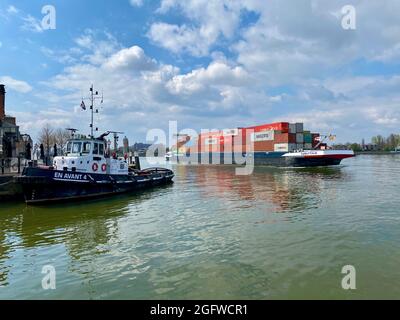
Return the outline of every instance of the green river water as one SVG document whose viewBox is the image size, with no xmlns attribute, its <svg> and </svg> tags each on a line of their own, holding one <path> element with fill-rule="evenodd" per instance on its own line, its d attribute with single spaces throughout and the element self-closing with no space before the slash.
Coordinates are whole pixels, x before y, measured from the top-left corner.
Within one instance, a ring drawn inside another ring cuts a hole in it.
<svg viewBox="0 0 400 320">
<path fill-rule="evenodd" d="M 171 166 L 176 175 L 173 185 L 138 194 L 80 203 L 35 207 L 29 207 L 21 203 L 0 203 L 0 299 L 311 299 L 339 299 L 400 298 L 400 155 L 372 156 L 365 155 L 344 161 L 342 166 L 335 168 L 297 169 L 257 168 L 252 176 L 237 176 L 232 166 Z M 356 268 L 356 290 L 342 290 L 342 267 L 350 264 Z M 56 269 L 56 290 L 42 289 L 42 267 L 50 264 Z"/>
</svg>

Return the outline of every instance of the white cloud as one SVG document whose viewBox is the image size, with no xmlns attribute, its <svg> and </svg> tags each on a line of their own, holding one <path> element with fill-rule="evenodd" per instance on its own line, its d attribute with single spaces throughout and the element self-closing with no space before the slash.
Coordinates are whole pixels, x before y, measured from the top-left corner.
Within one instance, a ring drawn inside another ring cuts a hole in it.
<svg viewBox="0 0 400 320">
<path fill-rule="evenodd" d="M 31 15 L 26 15 L 28 16 L 22 17 L 23 23 L 24 24 L 20 27 L 24 30 L 40 33 L 44 31 L 42 27 L 41 22 L 40 20 L 36 18 Z"/>
<path fill-rule="evenodd" d="M 215 40 L 207 37 L 202 36 L 200 30 L 183 25 L 180 26 L 166 23 L 153 23 L 149 31 L 148 35 L 154 43 L 167 49 L 176 54 L 180 53 L 185 50 L 196 56 L 203 56 L 208 54 L 209 45 Z"/>
<path fill-rule="evenodd" d="M 62 64 L 69 64 L 76 63 L 78 60 L 78 56 L 82 55 L 82 51 L 78 48 L 73 47 L 67 50 L 55 50 L 45 47 L 41 47 L 41 52 L 48 58 L 58 62 Z"/>
<path fill-rule="evenodd" d="M 87 29 L 82 36 L 79 37 L 74 40 L 78 47 L 79 48 L 73 48 L 76 52 L 74 53 L 81 54 L 80 48 L 82 50 L 86 50 L 88 53 L 81 58 L 82 60 L 87 61 L 93 64 L 101 64 L 105 62 L 108 56 L 114 53 L 121 48 L 121 47 L 115 37 L 108 32 L 100 33 L 90 29 Z"/>
<path fill-rule="evenodd" d="M 7 9 L 7 13 L 11 14 L 15 14 L 19 13 L 19 11 L 15 6 L 11 5 L 9 5 Z"/>
<path fill-rule="evenodd" d="M 190 0 L 186 1 L 170 0 L 163 0 L 160 7 L 157 12 L 161 14 L 165 14 L 173 10 L 179 10 L 192 23 L 179 25 L 160 22 L 156 22 L 152 24 L 148 33 L 148 37 L 155 43 L 175 53 L 188 52 L 195 56 L 204 56 L 208 54 L 212 46 L 221 38 L 232 39 L 240 22 L 241 11 L 242 7 L 239 0 Z"/>
<path fill-rule="evenodd" d="M 131 5 L 134 6 L 139 7 L 143 6 L 143 0 L 129 0 Z"/>
<path fill-rule="evenodd" d="M 128 131 L 131 136 L 142 136 L 141 141 L 149 128 L 160 127 L 166 128 L 169 120 L 178 120 L 182 126 L 190 127 L 194 125 L 198 129 L 219 124 L 217 118 L 226 117 L 226 123 L 228 118 L 236 118 L 238 126 L 240 117 L 247 112 L 249 105 L 261 99 L 268 102 L 268 98 L 265 94 L 248 89 L 251 77 L 242 67 L 228 61 L 221 55 L 215 55 L 215 59 L 206 67 L 200 67 L 183 73 L 175 66 L 161 63 L 147 56 L 143 49 L 137 46 L 122 48 L 112 40 L 104 47 L 114 48 L 108 52 L 102 52 L 101 63 L 97 63 L 93 57 L 97 55 L 98 48 L 90 44 L 99 42 L 93 38 L 89 41 L 79 42 L 84 51 L 76 56 L 77 60 L 64 68 L 63 72 L 43 83 L 47 88 L 40 90 L 36 97 L 46 102 L 43 106 L 61 105 L 66 109 L 72 110 L 76 107 L 74 112 L 80 114 L 79 103 L 81 98 L 85 93 L 85 89 L 93 82 L 97 90 L 104 91 L 105 102 L 100 111 L 99 126 L 102 130 L 114 129 L 115 124 Z M 81 130 L 86 130 L 86 122 L 82 122 Z M 229 110 L 232 115 L 225 116 Z M 73 124 L 79 126 L 79 122 Z"/>
<path fill-rule="evenodd" d="M 241 66 L 231 67 L 224 63 L 217 61 L 218 62 L 213 62 L 206 68 L 202 68 L 196 69 L 189 73 L 182 75 L 178 75 L 169 80 L 166 85 L 170 92 L 174 94 L 190 94 L 197 91 L 201 91 L 205 88 L 216 87 L 227 87 L 231 86 L 234 87 L 246 85 L 249 78 L 249 75 Z"/>
<path fill-rule="evenodd" d="M 114 54 L 110 57 L 107 60 L 104 64 L 104 67 L 111 70 L 124 69 L 128 71 L 131 70 L 151 70 L 156 68 L 157 64 L 154 60 L 147 57 L 144 53 L 143 49 L 137 46 L 133 46 L 127 49 L 123 49 Z"/>
<path fill-rule="evenodd" d="M 22 93 L 27 93 L 31 91 L 32 91 L 32 87 L 26 82 L 25 81 L 17 80 L 9 76 L 1 76 L 0 79 L 0 83 L 5 84 L 9 89 Z"/>
</svg>

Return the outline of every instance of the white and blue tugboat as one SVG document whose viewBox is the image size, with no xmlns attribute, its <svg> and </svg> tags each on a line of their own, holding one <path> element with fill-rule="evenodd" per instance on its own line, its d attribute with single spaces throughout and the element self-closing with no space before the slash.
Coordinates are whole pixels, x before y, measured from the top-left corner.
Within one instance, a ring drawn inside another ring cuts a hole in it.
<svg viewBox="0 0 400 320">
<path fill-rule="evenodd" d="M 105 138 L 110 132 L 104 134 L 97 138 L 93 138 L 93 108 L 94 96 L 92 87 L 91 108 L 92 112 L 91 133 L 89 138 L 84 137 L 72 138 L 68 141 L 65 154 L 54 158 L 52 167 L 25 167 L 21 176 L 17 178 L 22 187 L 26 202 L 32 204 L 76 200 L 109 196 L 171 183 L 175 174 L 170 170 L 163 168 L 151 168 L 140 171 L 140 167 L 130 168 L 126 159 L 117 157 L 115 152 L 112 153 Z"/>
</svg>

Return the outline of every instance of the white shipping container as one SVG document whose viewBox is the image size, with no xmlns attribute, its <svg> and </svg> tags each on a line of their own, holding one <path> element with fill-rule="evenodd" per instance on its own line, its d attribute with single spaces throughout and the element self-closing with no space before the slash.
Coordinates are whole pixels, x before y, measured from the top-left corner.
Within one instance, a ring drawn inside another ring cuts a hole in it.
<svg viewBox="0 0 400 320">
<path fill-rule="evenodd" d="M 312 144 L 310 143 L 305 143 L 304 145 L 304 149 L 307 150 L 312 150 L 313 148 L 312 149 Z"/>
<path fill-rule="evenodd" d="M 304 150 L 304 144 L 297 144 L 296 149 L 299 150 Z"/>
<path fill-rule="evenodd" d="M 268 131 L 264 131 L 255 133 L 252 133 L 251 137 L 251 141 L 255 142 L 264 141 L 273 141 L 274 139 L 274 131 L 272 130 Z"/>
<path fill-rule="evenodd" d="M 295 150 L 296 148 L 296 144 L 287 143 L 284 143 L 280 144 L 275 144 L 274 147 L 274 151 L 277 152 L 290 152 Z"/>
<path fill-rule="evenodd" d="M 304 135 L 301 133 L 297 133 L 296 136 L 296 142 L 299 144 L 303 144 L 304 142 Z"/>
<path fill-rule="evenodd" d="M 296 124 L 289 124 L 289 133 L 294 133 L 295 135 L 296 131 Z"/>
<path fill-rule="evenodd" d="M 237 136 L 239 132 L 239 130 L 237 129 L 224 129 L 223 131 L 223 135 L 226 136 Z"/>
</svg>

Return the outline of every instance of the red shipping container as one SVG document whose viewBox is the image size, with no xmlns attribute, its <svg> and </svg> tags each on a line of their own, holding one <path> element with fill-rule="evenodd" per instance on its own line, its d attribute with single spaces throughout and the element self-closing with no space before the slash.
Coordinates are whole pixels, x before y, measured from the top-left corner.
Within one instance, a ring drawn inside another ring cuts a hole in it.
<svg viewBox="0 0 400 320">
<path fill-rule="evenodd" d="M 233 147 L 233 152 L 238 153 L 242 153 L 253 152 L 254 150 L 254 145 L 250 145 L 252 144 L 248 145 L 237 145 Z"/>
<path fill-rule="evenodd" d="M 256 132 L 255 129 L 251 128 L 247 128 L 242 130 L 242 144 L 252 143 L 252 134 Z"/>
<path fill-rule="evenodd" d="M 274 141 L 256 141 L 258 142 L 254 142 L 254 151 L 257 152 L 269 152 L 274 151 L 274 147 L 275 143 Z"/>
<path fill-rule="evenodd" d="M 288 133 L 289 131 L 289 123 L 287 122 L 278 122 L 276 123 L 266 124 L 255 126 L 249 127 L 246 129 L 252 129 L 256 132 L 272 130 L 277 130 L 282 132 L 283 133 Z"/>
<path fill-rule="evenodd" d="M 274 139 L 275 143 L 296 143 L 296 134 L 282 133 L 275 133 L 274 135 Z"/>
</svg>

